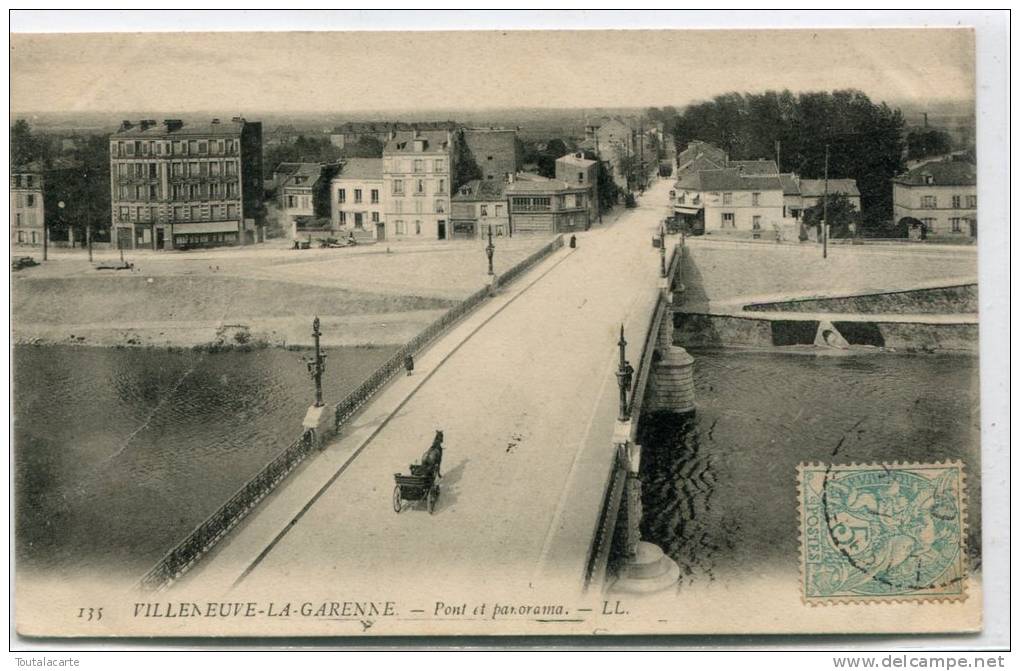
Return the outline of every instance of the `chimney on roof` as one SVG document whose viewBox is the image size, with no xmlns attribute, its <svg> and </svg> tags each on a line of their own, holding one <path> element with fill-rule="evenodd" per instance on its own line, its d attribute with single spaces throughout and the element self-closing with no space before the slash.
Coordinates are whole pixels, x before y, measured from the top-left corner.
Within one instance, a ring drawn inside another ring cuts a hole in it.
<svg viewBox="0 0 1020 671">
<path fill-rule="evenodd" d="M 232 118 L 232 122 L 235 123 L 245 123 L 245 119 L 240 116 L 236 116 Z"/>
<path fill-rule="evenodd" d="M 420 137 L 420 132 L 417 126 L 413 126 L 413 137 L 416 139 Z"/>
<path fill-rule="evenodd" d="M 163 123 L 166 127 L 168 131 L 174 131 L 180 129 L 183 125 L 183 121 L 179 119 L 165 119 Z"/>
<path fill-rule="evenodd" d="M 122 120 L 119 131 L 123 131 L 131 129 L 133 127 L 133 123 L 129 120 Z"/>
<path fill-rule="evenodd" d="M 213 125 L 217 125 L 220 123 L 220 119 L 218 118 L 213 118 L 211 122 Z"/>
<path fill-rule="evenodd" d="M 395 140 L 396 138 L 396 131 L 391 129 L 388 133 L 388 139 L 391 140 Z"/>
</svg>

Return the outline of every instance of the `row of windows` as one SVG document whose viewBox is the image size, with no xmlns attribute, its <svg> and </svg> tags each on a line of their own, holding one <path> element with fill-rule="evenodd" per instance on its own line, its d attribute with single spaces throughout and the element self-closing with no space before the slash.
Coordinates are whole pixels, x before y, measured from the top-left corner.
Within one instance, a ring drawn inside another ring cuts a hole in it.
<svg viewBox="0 0 1020 671">
<path fill-rule="evenodd" d="M 36 225 L 37 221 L 36 214 L 35 212 L 30 212 L 24 213 L 18 212 L 15 216 L 15 220 L 16 226 L 26 225 L 31 227 Z"/>
<path fill-rule="evenodd" d="M 209 183 L 187 184 L 172 184 L 170 190 L 171 199 L 175 201 L 216 199 L 223 198 L 238 198 L 239 188 L 236 182 L 219 183 L 214 181 Z M 160 200 L 163 196 L 163 190 L 158 184 L 129 185 L 123 184 L 118 187 L 118 200 L 129 200 L 149 202 Z"/>
<path fill-rule="evenodd" d="M 479 207 L 479 212 L 480 216 L 484 217 L 489 216 L 490 209 L 489 204 L 483 203 Z M 498 217 L 503 216 L 503 206 L 500 204 L 494 204 L 492 208 L 493 216 Z"/>
<path fill-rule="evenodd" d="M 733 198 L 733 192 L 725 192 L 722 194 L 723 198 L 723 205 L 731 205 Z M 761 192 L 752 192 L 752 206 L 757 206 L 760 204 Z"/>
<path fill-rule="evenodd" d="M 111 156 L 116 157 L 191 155 L 225 155 L 234 154 L 240 145 L 236 139 L 219 139 L 217 140 L 185 140 L 165 141 L 161 140 L 153 141 L 143 140 L 111 142 Z"/>
<path fill-rule="evenodd" d="M 340 210 L 339 215 L 339 224 L 342 226 L 346 226 L 349 220 L 352 219 L 355 228 L 363 228 L 365 223 L 364 218 L 364 213 L 360 212 L 353 213 L 353 217 L 347 217 L 348 213 Z M 374 210 L 371 214 L 371 222 L 374 224 L 380 222 L 380 213 Z"/>
<path fill-rule="evenodd" d="M 513 197 L 511 200 L 512 206 L 512 210 L 516 212 L 525 211 L 551 211 L 552 197 Z M 564 209 L 583 208 L 585 202 L 583 194 L 567 194 L 557 196 L 558 209 Z"/>
<path fill-rule="evenodd" d="M 172 215 L 171 222 L 183 222 L 235 220 L 238 216 L 238 209 L 236 204 L 216 204 L 207 206 L 174 206 L 171 211 Z M 158 208 L 150 206 L 118 206 L 118 222 L 158 222 Z"/>
<path fill-rule="evenodd" d="M 954 217 L 949 219 L 950 229 L 953 233 L 960 233 L 968 231 L 972 220 L 965 217 Z M 937 228 L 938 219 L 933 217 L 926 217 L 921 219 L 922 222 L 928 231 L 935 231 Z"/>
<path fill-rule="evenodd" d="M 511 200 L 513 211 L 551 211 L 551 197 L 513 197 Z"/>
<path fill-rule="evenodd" d="M 395 220 L 395 230 L 397 235 L 403 235 L 408 234 L 407 226 L 403 220 Z M 414 235 L 421 235 L 422 228 L 420 220 L 414 220 L 413 225 Z"/>
<path fill-rule="evenodd" d="M 170 176 L 175 177 L 199 177 L 236 176 L 238 171 L 238 163 L 234 161 L 203 161 L 175 162 L 170 163 Z M 158 162 L 122 162 L 116 164 L 118 177 L 122 179 L 130 178 L 141 179 L 158 179 Z"/>
<path fill-rule="evenodd" d="M 403 172 L 408 173 L 412 172 L 418 174 L 430 172 L 439 173 L 445 172 L 446 168 L 446 164 L 445 159 L 415 159 L 411 160 L 391 159 L 392 163 L 386 166 L 388 172 Z"/>
<path fill-rule="evenodd" d="M 363 203 L 363 189 L 353 189 L 353 203 Z M 347 203 L 347 189 L 338 189 L 337 194 L 337 203 Z M 371 204 L 379 204 L 379 189 L 370 189 L 370 200 Z"/>
<path fill-rule="evenodd" d="M 289 209 L 301 208 L 302 209 L 309 209 L 312 207 L 311 202 L 311 196 L 303 195 L 286 195 L 286 207 Z"/>
<path fill-rule="evenodd" d="M 30 174 L 17 174 L 13 176 L 13 186 L 16 188 L 32 188 L 36 182 L 35 176 Z"/>
<path fill-rule="evenodd" d="M 404 201 L 397 199 L 392 201 L 393 207 L 393 211 L 398 214 L 402 214 L 404 211 Z M 433 211 L 436 213 L 445 213 L 445 200 L 441 199 L 437 199 L 434 203 L 434 207 Z M 424 214 L 424 206 L 422 200 L 414 200 L 413 203 L 414 214 Z"/>
<path fill-rule="evenodd" d="M 965 201 L 967 209 L 975 209 L 977 206 L 977 195 L 967 195 L 964 201 L 964 197 L 960 195 L 952 195 L 950 201 L 952 209 L 961 209 Z M 931 209 L 937 208 L 938 198 L 934 195 L 926 195 L 921 197 L 921 207 Z"/>
<path fill-rule="evenodd" d="M 37 202 L 37 198 L 35 194 L 29 194 L 17 193 L 15 196 L 16 207 L 20 208 L 29 207 L 35 207 Z"/>
<path fill-rule="evenodd" d="M 29 242 L 34 245 L 39 243 L 39 236 L 37 231 L 22 231 L 18 230 L 16 234 L 18 243 L 24 244 Z"/>
<path fill-rule="evenodd" d="M 428 180 L 420 179 L 415 179 L 410 181 L 410 187 L 413 191 L 414 195 L 426 195 L 427 191 Z M 394 179 L 392 182 L 392 189 L 391 193 L 394 195 L 405 195 L 405 181 L 402 179 Z M 446 179 L 440 178 L 436 183 L 435 194 L 446 194 Z"/>
</svg>

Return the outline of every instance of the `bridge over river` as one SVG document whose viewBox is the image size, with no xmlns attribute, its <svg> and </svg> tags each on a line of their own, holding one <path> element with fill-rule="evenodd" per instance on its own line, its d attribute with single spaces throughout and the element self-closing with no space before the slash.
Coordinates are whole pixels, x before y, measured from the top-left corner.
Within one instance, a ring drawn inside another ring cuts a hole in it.
<svg viewBox="0 0 1020 671">
<path fill-rule="evenodd" d="M 254 593 L 327 586 L 375 596 L 381 588 L 415 586 L 439 594 L 483 588 L 487 593 L 548 585 L 579 591 L 591 573 L 593 542 L 606 523 L 605 502 L 618 468 L 614 439 L 619 403 L 617 379 L 619 325 L 626 326 L 629 359 L 636 367 L 661 294 L 660 255 L 651 242 L 668 210 L 669 181 L 661 180 L 645 193 L 638 206 L 578 236 L 578 249 L 562 248 L 458 323 L 417 358 L 413 377 L 401 376 L 381 390 L 320 453 L 307 460 L 175 585 L 175 591 Z M 445 434 L 442 492 L 433 515 L 411 503 L 398 515 L 392 507 L 393 474 L 420 458 L 438 428 Z"/>
</svg>

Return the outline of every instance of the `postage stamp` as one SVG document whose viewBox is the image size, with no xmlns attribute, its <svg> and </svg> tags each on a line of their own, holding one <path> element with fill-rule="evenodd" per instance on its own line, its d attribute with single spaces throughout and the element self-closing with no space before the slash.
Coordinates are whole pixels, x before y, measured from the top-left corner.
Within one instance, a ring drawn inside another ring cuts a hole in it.
<svg viewBox="0 0 1020 671">
<path fill-rule="evenodd" d="M 962 461 L 927 464 L 801 464 L 798 469 L 801 542 L 801 584 L 803 600 L 811 604 L 909 600 L 962 600 L 966 598 L 966 501 Z"/>
</svg>

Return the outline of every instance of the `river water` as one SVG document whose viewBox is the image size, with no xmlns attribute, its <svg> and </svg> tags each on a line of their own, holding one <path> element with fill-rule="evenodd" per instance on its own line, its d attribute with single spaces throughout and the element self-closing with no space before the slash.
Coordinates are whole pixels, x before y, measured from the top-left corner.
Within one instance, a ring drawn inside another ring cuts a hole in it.
<svg viewBox="0 0 1020 671">
<path fill-rule="evenodd" d="M 313 398 L 302 352 L 268 349 L 251 352 L 203 353 L 132 349 L 18 346 L 14 353 L 16 555 L 20 568 L 68 574 L 90 569 L 139 576 L 300 433 L 301 418 Z M 856 354 L 845 356 L 729 351 L 694 351 L 698 413 L 678 430 L 675 424 L 643 422 L 644 536 L 664 548 L 682 567 L 684 584 L 730 578 L 769 564 L 796 565 L 798 559 L 796 466 L 800 461 L 863 462 L 962 460 L 966 462 L 972 566 L 977 566 L 980 554 L 977 358 L 957 355 Z M 384 361 L 395 348 L 330 348 L 324 387 L 328 400 L 338 399 Z"/>
<path fill-rule="evenodd" d="M 976 357 L 961 355 L 850 354 L 843 357 L 794 352 L 694 351 L 697 413 L 678 427 L 675 416 L 642 420 L 643 536 L 663 548 L 682 568 L 681 586 L 717 580 L 726 582 L 768 569 L 799 566 L 797 463 L 815 461 L 824 463 L 921 462 L 960 459 L 965 465 L 969 526 L 968 548 L 972 571 L 980 566 L 979 416 Z"/>
<path fill-rule="evenodd" d="M 308 352 L 271 349 L 210 353 L 140 349 L 16 346 L 14 353 L 14 475 L 16 518 L 16 556 L 20 570 L 72 573 L 90 569 L 139 576 L 299 434 L 303 415 L 313 399 L 313 387 L 302 359 Z M 323 385 L 327 402 L 337 400 L 358 384 L 395 351 L 395 347 L 329 349 Z"/>
</svg>

